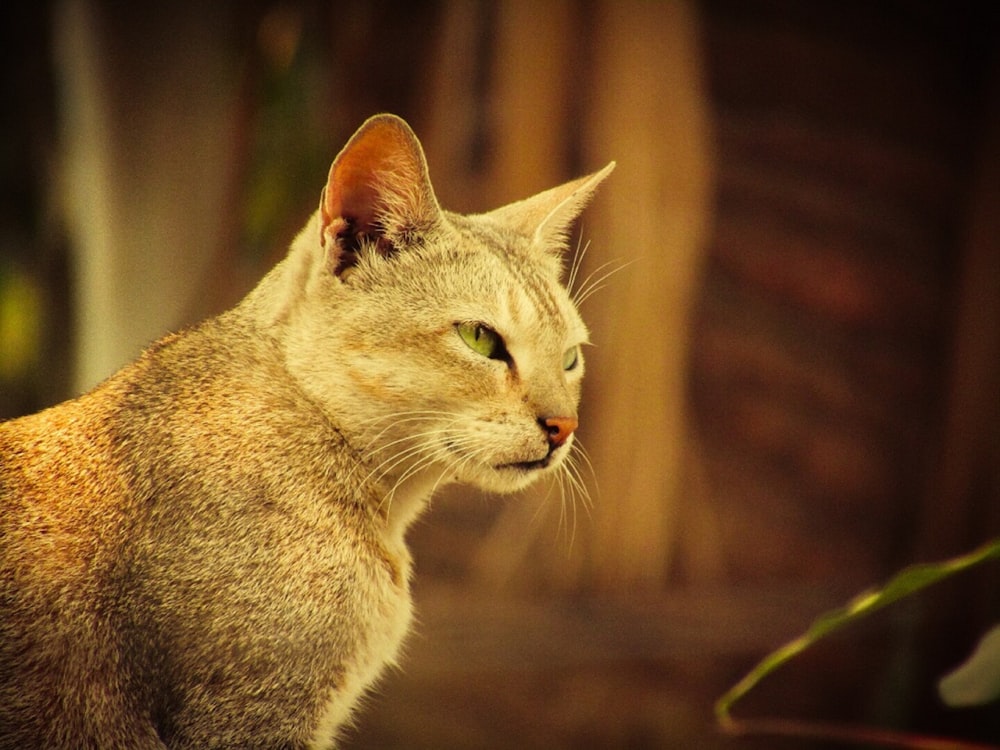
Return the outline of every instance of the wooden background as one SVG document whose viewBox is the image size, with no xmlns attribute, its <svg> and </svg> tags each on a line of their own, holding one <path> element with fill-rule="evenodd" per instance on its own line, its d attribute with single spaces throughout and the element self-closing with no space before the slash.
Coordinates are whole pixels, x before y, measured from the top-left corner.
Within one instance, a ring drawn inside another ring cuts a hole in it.
<svg viewBox="0 0 1000 750">
<path fill-rule="evenodd" d="M 449 491 L 413 531 L 420 621 L 400 671 L 387 676 L 349 736 L 348 747 L 776 747 L 775 740 L 734 742 L 714 734 L 710 705 L 757 657 L 803 630 L 814 616 L 907 564 L 963 551 L 1000 533 L 1000 273 L 997 30 L 987 3 L 736 0 L 665 2 L 596 0 L 178 4 L 162 9 L 75 0 L 54 5 L 10 3 L 5 8 L 0 222 L 0 417 L 31 411 L 91 385 L 160 334 L 232 305 L 277 258 L 316 202 L 331 157 L 365 116 L 384 109 L 406 116 L 423 140 L 440 201 L 451 210 L 481 211 L 617 160 L 619 166 L 581 222 L 587 273 L 619 268 L 582 309 L 594 333 L 580 434 L 594 464 L 592 507 L 561 508 L 542 490 L 511 499 Z M 868 722 L 1000 741 L 996 711 L 946 713 L 933 698 L 934 679 L 962 657 L 1000 610 L 994 569 L 961 580 L 833 641 L 766 684 L 746 705 L 747 713 Z"/>
</svg>

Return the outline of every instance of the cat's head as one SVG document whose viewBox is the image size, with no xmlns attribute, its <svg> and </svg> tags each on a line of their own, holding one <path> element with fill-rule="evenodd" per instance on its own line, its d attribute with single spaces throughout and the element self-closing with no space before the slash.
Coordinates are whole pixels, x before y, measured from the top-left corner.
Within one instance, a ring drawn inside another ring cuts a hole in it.
<svg viewBox="0 0 1000 750">
<path fill-rule="evenodd" d="M 366 121 L 333 162 L 318 213 L 292 248 L 301 257 L 293 301 L 285 311 L 289 369 L 357 448 L 367 455 L 373 478 L 393 484 L 410 479 L 446 483 L 459 480 L 492 491 L 513 491 L 556 469 L 570 452 L 576 430 L 587 330 L 561 280 L 567 230 L 612 167 L 482 215 L 466 216 L 441 211 L 431 186 L 421 146 L 404 120 L 384 114 Z"/>
</svg>

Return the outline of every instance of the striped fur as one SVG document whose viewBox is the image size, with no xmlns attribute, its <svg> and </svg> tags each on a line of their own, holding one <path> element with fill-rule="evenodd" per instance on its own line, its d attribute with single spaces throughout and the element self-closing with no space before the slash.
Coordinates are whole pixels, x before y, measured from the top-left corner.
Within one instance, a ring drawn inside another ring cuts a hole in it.
<svg viewBox="0 0 1000 750">
<path fill-rule="evenodd" d="M 469 218 L 444 212 L 437 205 L 419 144 L 405 122 L 384 114 L 366 122 L 333 163 L 321 204 L 285 258 L 239 306 L 213 320 L 161 340 L 96 390 L 46 411 L 0 425 L 0 748 L 330 748 L 357 700 L 397 654 L 411 619 L 410 560 L 403 535 L 436 488 L 455 481 L 492 491 L 512 491 L 567 469 L 584 365 L 565 370 L 566 352 L 586 341 L 587 331 L 559 278 L 565 231 L 609 169 L 495 212 Z M 506 358 L 487 358 L 465 343 L 455 327 L 460 323 L 486 324 L 504 339 Z M 544 423 L 558 417 L 561 433 Z"/>
</svg>

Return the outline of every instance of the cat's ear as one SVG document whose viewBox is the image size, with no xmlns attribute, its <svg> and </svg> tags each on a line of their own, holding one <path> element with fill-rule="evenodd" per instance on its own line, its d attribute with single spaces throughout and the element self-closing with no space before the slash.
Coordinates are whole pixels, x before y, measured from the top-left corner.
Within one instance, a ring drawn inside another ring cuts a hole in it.
<svg viewBox="0 0 1000 750">
<path fill-rule="evenodd" d="M 320 204 L 320 234 L 330 270 L 339 276 L 356 264 L 359 252 L 367 246 L 387 257 L 430 230 L 441 220 L 441 211 L 431 185 L 422 148 L 416 136 L 405 121 L 395 115 L 383 114 L 368 119 L 350 139 L 332 164 Z"/>
<path fill-rule="evenodd" d="M 564 246 L 570 227 L 592 197 L 599 184 L 611 173 L 616 163 L 612 161 L 601 170 L 537 194 L 529 198 L 503 207 L 492 212 L 491 216 L 527 236 L 532 237 L 535 244 L 545 248 L 554 248 Z"/>
</svg>

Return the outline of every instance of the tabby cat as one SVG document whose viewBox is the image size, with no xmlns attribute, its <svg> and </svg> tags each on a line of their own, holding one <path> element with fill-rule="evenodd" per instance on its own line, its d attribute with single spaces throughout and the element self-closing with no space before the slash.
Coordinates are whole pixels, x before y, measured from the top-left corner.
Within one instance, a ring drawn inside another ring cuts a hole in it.
<svg viewBox="0 0 1000 750">
<path fill-rule="evenodd" d="M 0 748 L 329 748 L 359 697 L 395 657 L 412 618 L 406 530 L 437 488 L 457 481 L 497 493 L 514 491 L 563 470 L 574 441 L 587 330 L 560 278 L 568 228 L 612 167 L 483 215 L 461 216 L 438 208 L 419 142 L 405 121 L 381 114 L 365 122 L 333 162 L 319 207 L 282 260 L 236 308 L 183 332 L 166 336 L 90 393 L 37 414 L 0 424 Z"/>
</svg>

